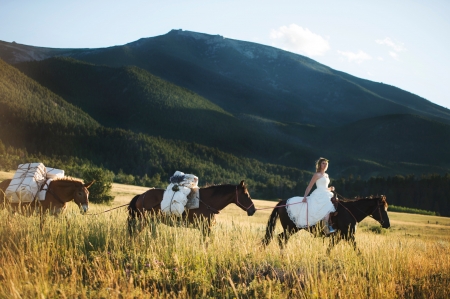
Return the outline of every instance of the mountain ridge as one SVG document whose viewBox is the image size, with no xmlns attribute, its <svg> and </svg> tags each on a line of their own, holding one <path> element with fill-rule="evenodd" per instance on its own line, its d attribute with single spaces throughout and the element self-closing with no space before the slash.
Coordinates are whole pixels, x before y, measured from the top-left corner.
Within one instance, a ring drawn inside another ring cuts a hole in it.
<svg viewBox="0 0 450 299">
<path fill-rule="evenodd" d="M 128 119 L 103 121 L 104 125 L 165 138 L 196 142 L 212 148 L 216 147 L 237 156 L 257 159 L 265 163 L 275 163 L 307 170 L 317 156 L 325 156 L 333 159 L 338 175 L 348 175 L 347 169 L 353 169 L 365 177 L 374 173 L 385 175 L 395 173 L 397 164 L 399 173 L 432 171 L 444 172 L 450 169 L 450 161 L 445 157 L 440 167 L 434 167 L 435 156 L 441 156 L 448 147 L 446 136 L 450 122 L 449 110 L 396 87 L 359 78 L 330 68 L 306 57 L 267 46 L 200 33 L 174 30 L 164 35 L 140 39 L 125 45 L 96 49 L 60 49 L 13 47 L 17 50 L 34 51 L 37 58 L 48 57 L 40 61 L 17 62 L 10 47 L 3 47 L 4 42 L 0 42 L 0 56 L 31 78 L 89 114 L 100 120 L 99 113 L 112 119 L 117 117 L 107 109 L 128 115 Z M 162 103 L 169 106 L 171 93 L 174 97 L 178 91 L 181 101 L 200 98 L 202 105 L 211 105 L 222 111 L 218 114 L 212 110 L 196 109 L 198 123 L 191 123 L 180 118 L 169 121 L 170 116 L 190 113 L 185 103 L 174 104 L 174 111 L 151 112 L 156 122 L 146 124 L 138 121 L 146 111 L 144 104 L 134 105 L 133 101 L 147 102 L 155 108 L 158 93 L 163 91 L 163 86 L 168 86 Z M 383 124 L 387 115 L 392 115 L 407 134 L 402 135 L 386 129 L 383 134 L 371 134 L 371 130 Z M 373 150 L 386 140 L 399 146 L 400 153 Z M 58 77 L 57 68 L 64 69 L 64 60 L 56 56 L 74 59 L 72 66 L 66 68 L 67 73 Z M 135 85 L 140 82 L 129 98 L 119 96 L 127 84 Z M 373 137 L 362 143 L 353 143 L 358 133 Z M 87 62 L 86 71 L 77 74 L 73 65 Z M 432 150 L 420 146 L 424 139 L 433 147 L 443 142 L 440 149 Z M 128 76 L 116 77 L 125 70 L 141 78 L 141 82 Z M 101 69 L 116 74 L 102 77 L 96 72 Z M 106 108 L 102 111 L 87 106 L 101 103 Z M 156 92 L 140 97 L 150 85 Z M 176 135 L 175 128 L 184 128 L 183 134 Z M 152 78 L 158 78 L 158 85 L 151 85 Z M 83 85 L 91 86 L 81 94 Z M 17 58 L 32 57 L 21 54 Z M 46 77 L 46 70 L 54 77 Z M 416 153 L 408 148 L 418 148 Z M 53 60 L 55 67 L 48 67 Z M 96 77 L 88 84 L 89 77 Z M 398 115 L 410 115 L 413 117 L 402 117 Z M 426 127 L 428 131 L 421 130 L 421 126 Z M 33 74 L 32 65 L 37 70 Z M 106 82 L 112 84 L 109 89 Z"/>
</svg>

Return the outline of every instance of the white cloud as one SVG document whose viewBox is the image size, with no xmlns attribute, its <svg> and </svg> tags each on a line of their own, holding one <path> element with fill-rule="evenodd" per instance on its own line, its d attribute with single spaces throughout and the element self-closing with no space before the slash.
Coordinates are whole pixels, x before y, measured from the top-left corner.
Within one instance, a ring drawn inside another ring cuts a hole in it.
<svg viewBox="0 0 450 299">
<path fill-rule="evenodd" d="M 271 29 L 270 37 L 273 43 L 272 45 L 283 49 L 289 51 L 310 56 L 318 56 L 322 55 L 330 49 L 328 41 L 319 35 L 312 32 L 308 29 L 302 27 L 295 24 L 292 24 L 288 26 L 282 26 L 277 29 Z"/>
<path fill-rule="evenodd" d="M 384 60 L 383 57 L 380 56 L 376 58 L 380 61 L 383 61 Z"/>
<path fill-rule="evenodd" d="M 395 59 L 398 59 L 398 54 L 396 52 L 390 51 L 389 50 L 389 55 Z"/>
<path fill-rule="evenodd" d="M 399 58 L 398 53 L 405 51 L 406 51 L 406 48 L 405 48 L 403 43 L 399 42 L 396 42 L 392 41 L 389 37 L 384 38 L 386 39 L 380 40 L 382 39 L 376 40 L 376 43 L 390 47 L 393 50 L 389 51 L 389 55 L 395 59 L 397 59 Z"/>
<path fill-rule="evenodd" d="M 370 60 L 373 58 L 368 54 L 360 50 L 356 53 L 350 52 L 338 51 L 338 55 L 339 54 L 347 58 L 349 62 L 355 62 L 359 64 L 365 61 Z"/>
<path fill-rule="evenodd" d="M 406 49 L 404 46 L 404 44 L 400 42 L 396 42 L 392 41 L 389 37 L 387 37 L 383 40 L 376 40 L 376 43 L 383 45 L 386 45 L 392 48 L 394 51 L 399 52 L 405 51 Z"/>
</svg>

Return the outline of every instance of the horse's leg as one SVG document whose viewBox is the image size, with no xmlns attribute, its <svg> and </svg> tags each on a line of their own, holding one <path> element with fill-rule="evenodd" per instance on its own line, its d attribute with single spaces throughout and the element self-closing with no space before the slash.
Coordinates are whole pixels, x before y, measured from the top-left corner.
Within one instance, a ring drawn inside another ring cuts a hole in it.
<svg viewBox="0 0 450 299">
<path fill-rule="evenodd" d="M 46 214 L 42 212 L 40 214 L 40 231 L 42 232 L 44 227 L 46 218 Z"/>
<path fill-rule="evenodd" d="M 143 215 L 144 219 L 144 222 L 149 225 L 151 233 L 153 238 L 156 238 L 157 236 L 157 227 L 158 215 L 157 215 L 152 211 L 153 212 L 149 212 L 145 215 Z"/>
<path fill-rule="evenodd" d="M 283 230 L 283 232 L 279 234 L 278 234 L 277 238 L 280 249 L 284 249 L 286 244 L 287 244 L 289 237 L 286 230 Z"/>
<path fill-rule="evenodd" d="M 342 238 L 341 232 L 337 232 L 339 233 L 335 233 L 331 235 L 330 236 L 330 240 L 329 245 L 326 251 L 327 255 L 329 255 L 331 251 L 332 248 L 337 245 Z"/>
<path fill-rule="evenodd" d="M 356 226 L 352 224 L 350 228 L 350 230 L 348 234 L 346 239 L 352 246 L 355 252 L 359 255 L 361 254 L 360 250 L 357 247 L 355 236 L 356 230 Z"/>
<path fill-rule="evenodd" d="M 300 229 L 296 227 L 290 228 L 292 227 L 285 227 L 287 228 L 283 228 L 283 232 L 278 235 L 278 242 L 281 249 L 284 249 L 288 242 L 290 237 L 291 236 L 300 230 Z"/>
</svg>

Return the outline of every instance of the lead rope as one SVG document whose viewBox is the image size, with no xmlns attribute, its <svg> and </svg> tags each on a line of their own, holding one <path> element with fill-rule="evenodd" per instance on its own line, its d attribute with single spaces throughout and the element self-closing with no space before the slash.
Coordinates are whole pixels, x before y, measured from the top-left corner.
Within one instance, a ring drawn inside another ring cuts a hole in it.
<svg viewBox="0 0 450 299">
<path fill-rule="evenodd" d="M 84 214 L 84 216 L 92 216 L 101 214 L 112 211 L 113 210 L 129 205 L 128 203 L 117 207 L 116 207 L 106 210 L 103 211 L 98 213 L 90 214 Z"/>
<path fill-rule="evenodd" d="M 308 200 L 306 200 L 306 216 L 308 231 L 309 229 L 309 214 L 308 209 L 309 211 L 308 206 Z"/>
</svg>

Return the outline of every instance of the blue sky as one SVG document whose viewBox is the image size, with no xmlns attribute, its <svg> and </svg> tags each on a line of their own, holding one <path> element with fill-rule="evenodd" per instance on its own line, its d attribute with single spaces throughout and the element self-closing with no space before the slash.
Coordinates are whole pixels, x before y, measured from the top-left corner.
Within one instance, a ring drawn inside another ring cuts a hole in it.
<svg viewBox="0 0 450 299">
<path fill-rule="evenodd" d="M 450 108 L 450 61 L 448 52 L 450 48 L 450 0 L 409 1 L 403 0 L 352 1 L 318 0 L 314 1 L 292 0 L 269 1 L 265 0 L 163 0 L 158 1 L 148 0 L 109 1 L 105 0 L 0 0 L 0 40 L 36 46 L 59 48 L 95 48 L 126 44 L 141 38 L 162 35 L 173 29 L 180 29 L 210 34 L 218 34 L 228 38 L 265 44 L 304 55 L 332 68 L 359 77 L 396 86 L 444 107 Z"/>
</svg>

